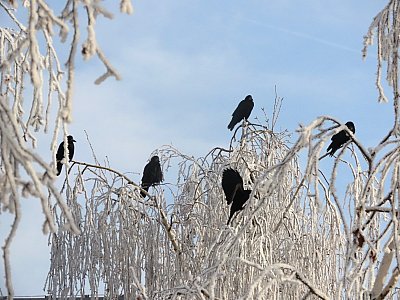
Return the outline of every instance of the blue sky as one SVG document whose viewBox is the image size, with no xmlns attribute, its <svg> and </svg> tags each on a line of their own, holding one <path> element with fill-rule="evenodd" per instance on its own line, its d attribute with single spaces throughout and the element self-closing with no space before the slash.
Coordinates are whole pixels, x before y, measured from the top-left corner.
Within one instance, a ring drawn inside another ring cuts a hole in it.
<svg viewBox="0 0 400 300">
<path fill-rule="evenodd" d="M 87 131 L 99 159 L 108 158 L 112 167 L 122 172 L 133 172 L 131 177 L 139 183 L 144 165 L 152 151 L 165 144 L 172 144 L 183 153 L 197 157 L 204 155 L 215 146 L 227 147 L 232 133 L 226 128 L 236 104 L 248 94 L 253 96 L 255 104 L 250 120 L 263 119 L 262 107 L 271 118 L 275 85 L 284 102 L 277 127 L 292 132 L 301 124 L 307 124 L 319 115 L 330 115 L 344 122 L 351 120 L 356 124 L 356 135 L 367 147 L 376 145 L 392 124 L 392 105 L 377 103 L 378 94 L 374 84 L 376 69 L 376 48 L 371 48 L 366 61 L 362 61 L 361 53 L 363 38 L 374 16 L 386 5 L 386 1 L 245 1 L 148 1 L 134 1 L 134 15 L 120 15 L 115 1 L 105 1 L 106 6 L 117 15 L 115 20 L 99 19 L 97 25 L 97 35 L 100 46 L 122 76 L 122 81 L 108 80 L 99 86 L 93 85 L 94 80 L 105 70 L 96 58 L 86 62 L 78 58 L 74 96 L 74 113 L 70 131 L 77 141 L 75 160 L 93 162 L 83 131 Z M 14 286 L 17 295 L 41 295 L 49 264 L 47 237 L 40 232 L 43 219 L 38 201 L 24 198 L 22 221 L 12 248 Z M 50 161 L 49 136 L 42 135 L 38 152 Z M 10 218 L 3 212 L 0 221 L 0 240 L 3 242 Z M 4 282 L 0 279 L 0 289 L 5 293 Z M 85 38 L 85 29 L 81 30 L 81 38 Z"/>
</svg>

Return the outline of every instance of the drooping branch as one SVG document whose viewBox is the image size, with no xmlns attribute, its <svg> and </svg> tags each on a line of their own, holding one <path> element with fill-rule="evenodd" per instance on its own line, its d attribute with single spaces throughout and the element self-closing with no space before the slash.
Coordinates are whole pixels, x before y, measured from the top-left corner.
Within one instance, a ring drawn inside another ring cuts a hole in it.
<svg viewBox="0 0 400 300">
<path fill-rule="evenodd" d="M 44 0 L 23 1 L 19 8 L 15 1 L 0 1 L 0 10 L 4 11 L 7 27 L 0 27 L 0 130 L 0 179 L 1 185 L 0 210 L 16 214 L 3 250 L 3 258 L 9 298 L 13 296 L 9 249 L 19 223 L 20 215 L 18 209 L 22 196 L 39 199 L 38 204 L 41 205 L 44 218 L 43 232 L 57 232 L 55 216 L 50 207 L 56 203 L 65 221 L 64 226 L 74 235 L 81 232 L 76 221 L 77 217 L 71 212 L 70 208 L 54 185 L 54 169 L 47 161 L 36 154 L 34 149 L 38 144 L 37 132 L 44 129 L 45 133 L 52 132 L 51 147 L 54 164 L 59 132 L 61 131 L 64 136 L 68 135 L 68 124 L 72 119 L 75 60 L 81 42 L 79 38 L 80 26 L 78 22 L 78 12 L 85 5 L 93 7 L 104 16 L 108 14 L 97 0 L 76 1 L 66 0 L 64 9 L 58 17 L 52 6 Z M 129 0 L 124 0 L 120 2 L 122 13 L 132 13 L 132 6 Z M 65 43 L 68 39 L 68 33 L 73 32 L 72 40 L 61 46 L 54 39 L 54 33 L 60 31 L 60 42 Z M 102 61 L 109 70 L 116 72 L 103 54 Z M 58 99 L 58 108 L 54 109 L 51 102 L 53 98 Z M 65 53 L 70 53 L 66 63 L 62 67 Z M 95 19 L 100 15 L 95 13 L 90 16 Z M 42 96 L 47 91 L 47 98 Z M 32 88 L 25 86 L 27 82 Z"/>
</svg>

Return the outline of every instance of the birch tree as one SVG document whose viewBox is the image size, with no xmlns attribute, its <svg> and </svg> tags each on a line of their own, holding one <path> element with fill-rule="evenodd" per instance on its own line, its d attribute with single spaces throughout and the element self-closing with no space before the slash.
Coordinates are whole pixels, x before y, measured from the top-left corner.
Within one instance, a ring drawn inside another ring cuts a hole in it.
<svg viewBox="0 0 400 300">
<path fill-rule="evenodd" d="M 64 198 L 56 188 L 54 182 L 55 173 L 54 168 L 56 144 L 60 134 L 66 139 L 69 124 L 72 120 L 75 62 L 76 55 L 80 53 L 86 60 L 96 56 L 104 64 L 105 72 L 96 81 L 97 85 L 109 77 L 121 78 L 108 61 L 97 42 L 95 29 L 96 19 L 101 16 L 108 18 L 113 17 L 98 0 L 69 0 L 58 3 L 62 10 L 56 14 L 52 7 L 44 0 L 7 1 L 0 0 L 0 6 L 7 19 L 1 21 L 9 26 L 0 28 L 0 184 L 0 209 L 15 215 L 11 229 L 3 247 L 3 261 L 6 277 L 6 285 L 10 299 L 14 296 L 10 263 L 10 247 L 19 223 L 21 214 L 20 207 L 21 196 L 37 198 L 40 202 L 43 212 L 44 221 L 42 229 L 44 233 L 54 232 L 58 231 L 55 216 L 51 209 L 55 202 L 67 220 L 69 230 L 75 234 L 81 233 Z M 36 154 L 37 140 L 35 136 L 40 130 L 52 136 L 51 149 L 53 153 L 53 164 Z M 132 6 L 129 0 L 120 0 L 120 6 L 122 13 L 132 13 Z M 78 13 L 84 13 L 86 17 L 86 25 L 81 25 Z M 65 62 L 59 58 L 62 53 L 67 53 Z M 57 48 L 57 39 L 62 42 L 62 48 Z M 87 33 L 81 34 L 82 29 Z M 55 115 L 50 112 L 56 111 Z"/>
<path fill-rule="evenodd" d="M 56 94 L 59 104 L 57 119 L 53 127 L 53 152 L 58 131 L 62 129 L 65 137 L 71 116 L 71 93 L 73 85 L 74 59 L 77 47 L 78 24 L 74 21 L 75 11 L 83 4 L 89 21 L 88 38 L 83 44 L 83 56 L 98 55 L 107 70 L 97 83 L 110 76 L 119 77 L 104 57 L 95 40 L 93 25 L 95 16 L 108 14 L 95 2 L 68 1 L 62 17 L 56 17 L 42 1 L 28 1 L 30 17 L 27 29 L 17 19 L 7 3 L 0 1 L 19 30 L 2 29 L 1 51 L 7 54 L 2 62 L 1 95 L 1 127 L 2 190 L 1 207 L 15 213 L 15 221 L 3 253 L 6 269 L 9 273 L 8 247 L 18 222 L 19 194 L 29 194 L 40 199 L 45 217 L 44 230 L 48 232 L 51 245 L 51 264 L 46 283 L 47 293 L 52 297 L 66 298 L 88 294 L 95 297 L 102 293 L 108 299 L 116 299 L 120 294 L 128 299 L 398 299 L 400 253 L 399 248 L 399 119 L 398 102 L 399 0 L 392 0 L 374 18 L 365 36 L 363 54 L 367 60 L 367 50 L 375 41 L 377 52 L 377 88 L 380 102 L 391 102 L 393 106 L 393 126 L 375 146 L 367 146 L 343 126 L 345 121 L 329 116 L 321 116 L 309 124 L 299 126 L 294 138 L 286 132 L 277 132 L 275 126 L 282 100 L 276 96 L 274 114 L 257 124 L 243 123 L 233 134 L 231 143 L 211 150 L 203 157 L 195 158 L 167 145 L 153 151 L 160 157 L 164 174 L 170 174 L 174 180 L 151 188 L 146 198 L 141 197 L 139 184 L 106 163 L 100 164 L 93 149 L 93 162 L 74 161 L 62 190 L 57 192 L 52 183 L 54 170 L 25 145 L 35 143 L 34 130 L 48 130 L 48 119 L 42 111 L 43 71 L 49 74 L 48 100 Z M 237 169 L 243 178 L 245 188 L 253 190 L 246 206 L 232 221 L 231 226 L 225 225 L 229 213 L 221 185 L 222 171 L 227 168 Z M 43 56 L 38 51 L 36 33 L 41 30 L 49 45 L 56 27 L 65 39 L 68 25 L 73 27 L 66 77 L 67 89 L 63 92 L 59 83 L 63 75 L 53 46 Z M 346 130 L 352 139 L 330 159 L 331 166 L 328 170 L 321 166 L 323 152 L 332 136 L 341 130 Z M 24 88 L 22 76 L 29 76 L 33 89 L 32 108 L 29 114 L 24 113 L 20 96 Z M 7 288 L 12 298 L 11 274 L 7 273 Z M 29 179 L 24 181 L 18 172 L 23 167 Z M 132 7 L 122 0 L 123 11 L 130 12 Z M 382 76 L 385 71 L 385 81 L 391 90 L 385 91 Z M 42 168 L 42 172 L 35 171 L 33 164 Z M 43 195 L 45 189 L 50 191 L 49 198 Z"/>
</svg>

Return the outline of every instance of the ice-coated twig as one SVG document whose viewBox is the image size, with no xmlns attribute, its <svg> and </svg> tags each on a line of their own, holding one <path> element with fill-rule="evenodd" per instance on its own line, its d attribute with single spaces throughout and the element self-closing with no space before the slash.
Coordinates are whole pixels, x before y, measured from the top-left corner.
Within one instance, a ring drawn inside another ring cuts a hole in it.
<svg viewBox="0 0 400 300">
<path fill-rule="evenodd" d="M 105 66 L 107 70 L 106 73 L 101 76 L 97 79 L 96 78 L 95 84 L 100 84 L 109 77 L 112 76 L 113 76 L 117 79 L 115 80 L 120 80 L 122 79 L 118 72 L 116 71 L 108 61 L 102 51 L 99 47 L 96 47 L 96 52 L 98 56 Z"/>
<path fill-rule="evenodd" d="M 131 0 L 121 0 L 120 7 L 120 11 L 123 13 L 128 14 L 132 14 L 133 12 L 133 6 Z"/>
<path fill-rule="evenodd" d="M 14 219 L 11 228 L 8 235 L 5 240 L 4 245 L 2 246 L 4 266 L 5 278 L 5 282 L 7 290 L 8 296 L 11 300 L 14 296 L 14 290 L 12 282 L 11 261 L 10 249 L 12 241 L 15 236 L 21 217 L 21 210 L 18 199 L 15 198 L 13 204 L 15 208 L 14 211 Z"/>
<path fill-rule="evenodd" d="M 4 10 L 10 17 L 13 21 L 16 25 L 17 24 L 21 31 L 26 32 L 27 28 L 18 20 L 12 12 L 12 9 L 6 6 L 3 2 L 4 1 L 0 1 L 0 5 Z"/>
</svg>

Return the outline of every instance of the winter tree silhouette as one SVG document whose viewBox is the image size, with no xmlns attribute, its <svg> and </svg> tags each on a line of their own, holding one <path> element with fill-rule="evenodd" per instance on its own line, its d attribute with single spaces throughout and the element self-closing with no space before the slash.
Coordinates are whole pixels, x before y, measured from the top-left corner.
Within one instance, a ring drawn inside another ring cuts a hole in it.
<svg viewBox="0 0 400 300">
<path fill-rule="evenodd" d="M 162 146 L 154 151 L 159 157 L 168 180 L 154 188 L 154 193 L 144 200 L 140 185 L 107 164 L 73 161 L 62 191 L 56 189 L 53 182 L 56 145 L 59 131 L 68 136 L 67 124 L 71 121 L 75 58 L 77 52 L 78 6 L 82 5 L 87 15 L 88 36 L 80 52 L 86 58 L 97 54 L 107 71 L 95 82 L 99 83 L 110 76 L 119 78 L 118 74 L 105 58 L 93 35 L 95 17 L 105 13 L 96 1 L 68 1 L 62 15 L 55 16 L 44 1 L 30 1 L 28 25 L 21 24 L 9 8 L 16 1 L 0 2 L 1 6 L 19 29 L 0 29 L 0 50 L 6 57 L 1 63 L 0 123 L 1 177 L 2 192 L 0 198 L 1 209 L 16 216 L 2 249 L 8 297 L 13 298 L 9 249 L 19 223 L 21 195 L 39 198 L 43 209 L 44 219 L 43 231 L 50 234 L 51 263 L 45 289 L 52 298 L 90 294 L 94 297 L 103 292 L 109 300 L 123 294 L 126 299 L 301 299 L 307 298 L 394 299 L 399 297 L 400 254 L 399 247 L 399 115 L 398 60 L 400 24 L 398 19 L 400 4 L 398 0 L 391 0 L 375 17 L 365 37 L 363 57 L 374 40 L 377 45 L 377 85 L 380 102 L 393 102 L 393 126 L 376 145 L 368 148 L 354 135 L 350 147 L 338 149 L 327 172 L 321 165 L 319 157 L 343 120 L 322 116 L 298 128 L 294 143 L 289 143 L 288 133 L 274 130 L 278 112 L 273 112 L 272 122 L 263 121 L 235 128 L 229 148 L 224 145 L 213 149 L 203 157 L 194 158 L 170 146 Z M 246 206 L 236 218 L 233 226 L 225 226 L 228 212 L 221 183 L 223 169 L 234 168 L 240 172 L 246 190 L 252 190 Z M 51 148 L 54 154 L 52 167 L 25 144 L 36 144 L 35 130 L 41 129 L 53 132 Z M 67 27 L 71 29 L 70 55 L 64 71 L 61 66 L 51 34 L 56 29 L 64 39 L 68 33 Z M 49 93 L 59 100 L 54 125 L 50 123 L 51 102 L 44 111 L 43 99 L 44 76 L 49 78 Z M 33 87 L 31 110 L 23 111 L 21 105 L 24 79 L 29 79 Z M 383 70 L 394 99 L 386 97 L 381 78 Z M 41 31 L 48 47 L 41 54 L 36 33 Z M 131 12 L 130 2 L 122 0 L 121 11 Z M 21 168 L 27 172 L 27 180 L 17 177 Z M 168 174 L 170 165 L 178 166 L 177 174 Z M 275 107 L 281 107 L 277 98 Z"/>
</svg>

